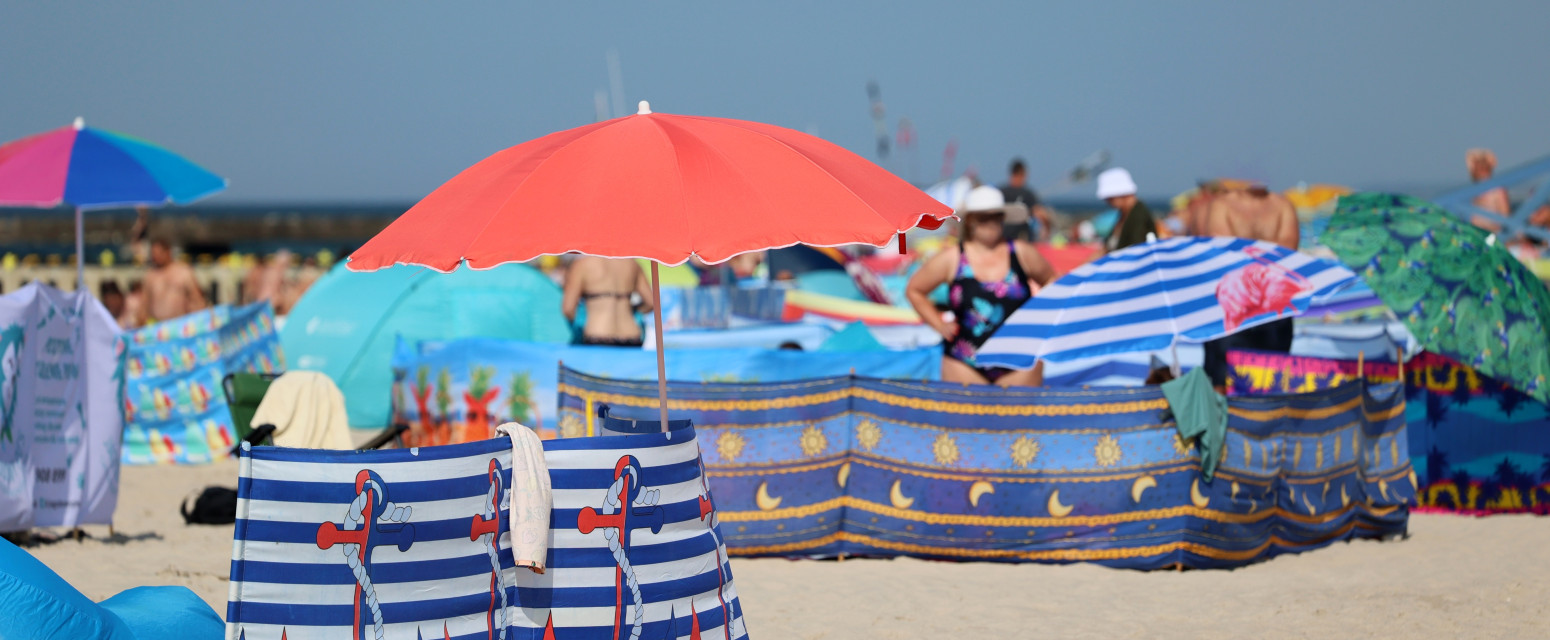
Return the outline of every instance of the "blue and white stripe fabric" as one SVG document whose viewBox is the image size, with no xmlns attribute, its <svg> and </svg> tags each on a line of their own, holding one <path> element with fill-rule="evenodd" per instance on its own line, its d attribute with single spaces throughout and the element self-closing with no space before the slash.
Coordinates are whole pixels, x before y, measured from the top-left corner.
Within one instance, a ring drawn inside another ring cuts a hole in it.
<svg viewBox="0 0 1550 640">
<path fill-rule="evenodd" d="M 226 637 L 244 640 L 374 639 L 574 639 L 747 638 L 740 607 L 692 428 L 670 433 L 554 440 L 543 443 L 553 491 L 547 572 L 540 575 L 514 565 L 509 532 L 510 439 L 425 448 L 348 452 L 258 447 L 242 452 Z"/>
<path fill-rule="evenodd" d="M 1269 243 L 1232 238 L 1180 237 L 1129 247 L 1074 270 L 1042 290 L 1011 315 L 976 354 L 981 365 L 1028 369 L 1040 359 L 1055 362 L 1112 354 L 1168 349 L 1177 342 L 1201 343 L 1283 317 L 1301 314 L 1313 303 L 1358 282 L 1354 273 L 1333 261 L 1316 258 Z"/>
</svg>

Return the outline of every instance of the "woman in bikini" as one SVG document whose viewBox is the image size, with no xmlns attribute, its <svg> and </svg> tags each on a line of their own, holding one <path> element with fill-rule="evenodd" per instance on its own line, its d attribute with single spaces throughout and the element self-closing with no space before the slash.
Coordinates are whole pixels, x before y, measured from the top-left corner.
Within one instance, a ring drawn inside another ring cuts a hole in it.
<svg viewBox="0 0 1550 640">
<path fill-rule="evenodd" d="M 971 191 L 961 212 L 962 222 L 960 244 L 947 247 L 926 261 L 908 282 L 907 295 L 916 312 L 943 337 L 942 381 L 1007 386 L 1039 386 L 1042 382 L 1042 363 L 1027 371 L 981 366 L 975 360 L 977 350 L 1014 310 L 1055 277 L 1054 269 L 1031 244 L 1020 240 L 1009 243 L 1003 240 L 1004 224 L 1026 222 L 1028 209 L 1016 204 L 1007 206 L 999 189 L 983 185 Z M 952 324 L 945 322 L 930 298 L 932 291 L 944 284 L 948 284 L 948 306 L 954 317 Z"/>
<path fill-rule="evenodd" d="M 580 304 L 586 302 L 586 317 L 581 339 L 581 344 L 630 347 L 640 347 L 643 343 L 643 334 L 634 314 L 638 311 L 650 311 L 652 296 L 651 287 L 643 271 L 635 260 L 580 256 L 572 262 L 566 273 L 563 292 L 562 310 L 568 321 L 574 322 Z M 639 294 L 641 301 L 638 305 L 632 302 L 632 294 Z"/>
</svg>

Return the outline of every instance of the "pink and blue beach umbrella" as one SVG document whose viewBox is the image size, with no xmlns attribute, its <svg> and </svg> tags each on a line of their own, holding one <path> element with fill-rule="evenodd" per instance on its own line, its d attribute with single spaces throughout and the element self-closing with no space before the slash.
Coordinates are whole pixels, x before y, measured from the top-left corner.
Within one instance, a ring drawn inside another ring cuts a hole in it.
<svg viewBox="0 0 1550 640">
<path fill-rule="evenodd" d="M 77 209 L 97 209 L 144 205 L 185 204 L 224 190 L 227 184 L 226 180 L 163 148 L 143 140 L 110 131 L 86 127 L 78 118 L 73 125 L 45 132 L 0 145 L 0 206 L 51 207 L 67 204 Z"/>
</svg>

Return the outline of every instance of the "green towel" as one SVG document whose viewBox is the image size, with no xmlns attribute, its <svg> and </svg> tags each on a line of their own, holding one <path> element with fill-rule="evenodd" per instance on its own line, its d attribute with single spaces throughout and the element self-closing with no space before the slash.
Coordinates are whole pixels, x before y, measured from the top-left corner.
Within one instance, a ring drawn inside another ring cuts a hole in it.
<svg viewBox="0 0 1550 640">
<path fill-rule="evenodd" d="M 1201 453 L 1201 465 L 1202 475 L 1209 483 L 1221 459 L 1228 419 L 1227 399 L 1216 392 L 1203 368 L 1195 368 L 1186 375 L 1160 385 L 1174 415 L 1179 436 L 1186 441 L 1198 438 L 1198 447 Z"/>
</svg>

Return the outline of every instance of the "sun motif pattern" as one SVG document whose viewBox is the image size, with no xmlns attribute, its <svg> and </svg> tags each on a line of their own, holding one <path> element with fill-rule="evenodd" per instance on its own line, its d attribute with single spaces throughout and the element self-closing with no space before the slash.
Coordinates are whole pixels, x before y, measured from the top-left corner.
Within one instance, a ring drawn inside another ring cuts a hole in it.
<svg viewBox="0 0 1550 640">
<path fill-rule="evenodd" d="M 870 420 L 862 420 L 858 425 L 856 430 L 857 442 L 865 449 L 869 451 L 873 450 L 880 442 L 882 435 L 881 430 L 877 424 Z"/>
<path fill-rule="evenodd" d="M 811 425 L 804 429 L 800 437 L 800 445 L 802 450 L 805 455 L 810 457 L 818 455 L 828 448 L 828 443 L 827 438 L 823 431 L 815 425 Z"/>
<path fill-rule="evenodd" d="M 1023 468 L 1027 468 L 1038 455 L 1041 448 L 1037 440 L 1026 436 L 1019 436 L 1012 444 L 1010 448 L 1011 457 L 1014 463 Z"/>
<path fill-rule="evenodd" d="M 956 463 L 960 458 L 960 452 L 957 443 L 953 437 L 945 433 L 937 436 L 933 444 L 933 454 L 937 463 L 943 465 L 951 465 Z"/>
<path fill-rule="evenodd" d="M 716 449 L 723 461 L 730 462 L 735 462 L 737 458 L 742 452 L 746 445 L 746 441 L 742 435 L 734 431 L 726 431 L 716 439 Z"/>
<path fill-rule="evenodd" d="M 1172 441 L 1173 447 L 1175 451 L 1181 458 L 1189 455 L 1194 446 L 1193 440 L 1186 440 L 1177 434 L 1174 434 Z"/>
<path fill-rule="evenodd" d="M 1110 435 L 1104 435 L 1098 441 L 1093 452 L 1098 466 L 1105 467 L 1112 466 L 1118 463 L 1122 456 L 1122 452 L 1117 439 Z"/>
<path fill-rule="evenodd" d="M 562 438 L 575 438 L 585 436 L 585 426 L 581 419 L 572 414 L 567 414 L 560 419 L 560 434 Z"/>
</svg>

